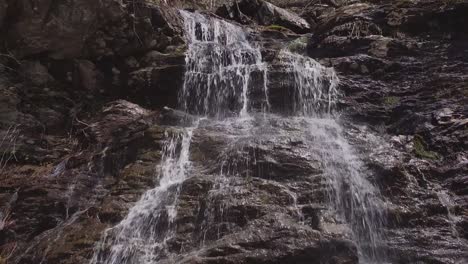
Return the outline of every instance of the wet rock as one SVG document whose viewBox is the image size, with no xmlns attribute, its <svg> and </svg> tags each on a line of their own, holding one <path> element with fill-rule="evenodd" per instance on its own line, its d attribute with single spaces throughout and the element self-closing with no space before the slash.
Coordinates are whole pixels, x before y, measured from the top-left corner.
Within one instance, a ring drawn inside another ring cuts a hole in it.
<svg viewBox="0 0 468 264">
<path fill-rule="evenodd" d="M 152 107 L 162 107 L 166 106 L 173 107 L 177 106 L 177 99 L 179 91 L 182 87 L 185 70 L 185 56 L 183 47 L 178 47 L 170 53 L 163 53 L 156 51 L 151 51 L 145 54 L 141 59 L 139 63 L 139 67 L 133 71 L 131 68 L 124 85 L 128 88 L 121 93 L 129 94 L 139 103 Z"/>
<path fill-rule="evenodd" d="M 127 141 L 131 141 L 134 135 L 139 133 L 148 128 L 148 124 L 146 123 L 145 118 L 150 116 L 151 112 L 135 104 L 122 100 L 106 104 L 99 115 L 93 118 L 89 124 L 83 124 L 85 127 L 83 132 L 87 139 L 96 143 L 104 144 L 108 144 L 115 140 L 117 144 L 123 144 Z"/>
<path fill-rule="evenodd" d="M 151 1 L 154 2 L 160 5 L 164 5 L 179 9 L 188 9 L 197 10 L 195 9 L 213 11 L 217 10 L 220 6 L 227 4 L 229 5 L 236 1 L 234 0 L 220 0 L 216 1 L 206 0 L 196 0 L 198 1 L 190 0 L 175 0 L 171 1 L 163 0 L 155 0 Z"/>
<path fill-rule="evenodd" d="M 236 19 L 244 23 L 248 23 L 249 21 L 246 17 L 251 19 L 260 25 L 282 27 L 288 28 L 297 33 L 306 33 L 310 31 L 310 24 L 302 18 L 291 12 L 276 6 L 268 2 L 259 0 L 243 0 L 238 3 L 237 2 L 230 7 L 225 7 L 217 13 L 231 19 Z"/>
<path fill-rule="evenodd" d="M 162 107 L 166 106 L 173 107 L 177 106 L 177 100 L 178 94 L 183 84 L 185 69 L 185 65 L 165 65 L 163 66 L 149 67 L 130 73 L 129 79 L 127 85 L 131 90 L 130 94 L 139 102 L 145 105 L 156 107 Z"/>
<path fill-rule="evenodd" d="M 308 53 L 338 70 L 341 82 L 340 89 L 347 95 L 341 103 L 354 122 L 360 120 L 367 124 L 372 124 L 377 131 L 384 131 L 399 138 L 390 149 L 398 150 L 397 159 L 389 159 L 393 155 L 386 153 L 384 158 L 373 159 L 369 164 L 380 178 L 384 194 L 399 209 L 389 209 L 389 228 L 386 232 L 389 240 L 389 256 L 394 261 L 431 263 L 429 262 L 454 263 L 465 261 L 466 255 L 462 252 L 467 249 L 465 243 L 450 235 L 452 227 L 464 222 L 464 213 L 455 213 L 460 219 L 452 222 L 437 197 L 437 190 L 454 187 L 459 191 L 464 178 L 459 173 L 464 170 L 457 157 L 465 154 L 460 145 L 465 146 L 465 139 L 460 136 L 460 128 L 456 125 L 463 123 L 467 115 L 461 109 L 467 98 L 459 91 L 466 68 L 464 56 L 465 48 L 457 48 L 458 56 L 452 56 L 449 47 L 454 42 L 466 42 L 466 35 L 452 22 L 464 20 L 458 16 L 466 7 L 466 3 L 456 3 L 449 8 L 438 1 L 420 2 L 399 1 L 383 5 L 379 2 L 368 3 L 352 3 L 333 10 L 324 10 L 312 5 L 311 9 L 322 14 L 318 17 L 312 13 L 303 14 L 317 22 L 317 33 L 309 39 Z M 435 172 L 443 164 L 453 164 L 454 170 L 443 176 Z M 435 240 L 437 236 L 443 241 L 432 248 L 423 242 Z M 449 196 L 462 200 L 455 192 L 449 191 Z"/>
<path fill-rule="evenodd" d="M 152 51 L 144 55 L 142 59 L 141 63 L 143 67 L 155 67 L 169 65 L 185 65 L 185 55 L 184 50 L 179 50 L 179 52 L 177 53 L 170 53 L 166 54 L 156 51 Z"/>
<path fill-rule="evenodd" d="M 31 248 L 21 254 L 16 252 L 12 258 L 17 262 L 36 262 L 44 259 L 50 262 L 66 263 L 86 260 L 93 251 L 94 244 L 101 236 L 103 230 L 121 220 L 131 206 L 140 196 L 143 191 L 155 185 L 155 165 L 161 160 L 161 150 L 165 136 L 165 129 L 154 125 L 157 119 L 150 116 L 151 112 L 131 103 L 123 101 L 118 101 L 107 104 L 93 119 L 82 121 L 87 140 L 95 143 L 54 165 L 41 166 L 23 165 L 8 168 L 0 179 L 4 187 L 0 194 L 12 194 L 18 189 L 18 198 L 10 208 L 15 224 L 7 227 L 7 231 L 15 235 L 0 245 L 3 249 L 9 242 L 16 243 L 18 248 Z M 15 175 L 6 178 L 3 175 Z M 34 205 L 33 200 L 41 205 Z"/>
<path fill-rule="evenodd" d="M 161 115 L 161 123 L 165 125 L 180 126 L 190 126 L 194 124 L 197 121 L 198 117 L 194 116 L 193 116 L 182 111 L 173 109 L 166 107 L 165 106 L 162 110 Z"/>
</svg>

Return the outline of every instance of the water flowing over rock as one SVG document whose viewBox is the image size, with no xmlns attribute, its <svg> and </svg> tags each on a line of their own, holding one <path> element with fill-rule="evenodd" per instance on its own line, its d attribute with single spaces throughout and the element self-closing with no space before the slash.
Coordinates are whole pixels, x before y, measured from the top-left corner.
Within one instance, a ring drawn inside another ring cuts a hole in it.
<svg viewBox="0 0 468 264">
<path fill-rule="evenodd" d="M 247 39 L 247 35 L 242 28 L 221 20 L 208 18 L 200 14 L 181 11 L 186 23 L 186 29 L 189 45 L 187 57 L 187 70 L 185 76 L 185 81 L 181 97 L 183 109 L 189 112 L 193 111 L 197 114 L 226 116 L 230 112 L 239 113 L 243 116 L 247 115 L 249 107 L 248 90 L 251 85 L 251 75 L 256 72 L 265 74 L 266 70 L 265 66 L 262 62 L 260 49 L 252 47 Z"/>
<path fill-rule="evenodd" d="M 189 40 L 185 83 L 180 95 L 181 108 L 186 111 L 215 117 L 201 120 L 199 125 L 188 133 L 195 135 L 183 137 L 179 158 L 174 158 L 176 147 L 174 141 L 165 149 L 159 186 L 145 193 L 121 223 L 105 232 L 91 263 L 122 263 L 191 262 L 193 252 L 200 250 L 207 260 L 213 257 L 211 251 L 220 250 L 227 243 L 239 245 L 238 251 L 219 253 L 226 261 L 242 261 L 266 249 L 262 244 L 248 250 L 238 239 L 249 241 L 255 237 L 243 237 L 241 228 L 251 230 L 260 229 L 265 223 L 264 205 L 260 204 L 249 209 L 241 205 L 252 199 L 248 193 L 261 187 L 256 184 L 273 186 L 280 189 L 289 201 L 289 214 L 278 208 L 270 208 L 278 218 L 280 225 L 294 225 L 299 238 L 306 239 L 301 232 L 312 233 L 317 229 L 333 234 L 334 225 L 349 226 L 349 234 L 341 233 L 357 243 L 362 257 L 374 260 L 378 258 L 379 229 L 382 225 L 383 203 L 379 203 L 378 190 L 366 179 L 362 166 L 344 138 L 340 127 L 330 114 L 337 97 L 336 87 L 338 79 L 332 69 L 328 69 L 313 60 L 285 51 L 281 51 L 279 60 L 292 76 L 293 96 L 285 98 L 293 101 L 295 115 L 285 118 L 270 114 L 265 107 L 259 112 L 251 112 L 248 103 L 249 81 L 253 71 L 260 71 L 266 79 L 267 73 L 259 50 L 252 48 L 243 29 L 227 22 L 200 14 L 182 11 Z M 193 186 L 188 177 L 189 170 L 197 182 L 202 179 L 211 187 L 198 208 L 198 219 L 192 219 L 183 204 L 195 202 L 184 195 Z M 298 196 L 295 189 L 304 187 L 291 186 L 288 178 L 298 178 L 297 182 L 321 179 L 325 182 L 324 191 L 307 198 Z M 303 209 L 308 203 L 320 204 L 334 208 L 329 210 L 316 209 L 311 225 L 306 224 Z M 301 150 L 290 149 L 283 153 L 275 153 L 271 147 L 285 140 L 294 140 Z M 219 142 L 214 153 L 208 154 L 201 145 L 208 135 Z M 295 252 L 290 257 L 282 255 L 272 257 L 278 260 L 288 261 L 298 257 Z M 264 101 L 268 101 L 268 79 L 263 81 L 265 93 Z M 317 261 L 313 255 L 299 257 L 309 261 Z M 351 255 L 341 257 L 350 261 L 358 257 Z M 291 240 L 295 247 L 304 248 L 297 241 Z M 293 158 L 302 160 L 301 164 L 287 160 Z M 246 187 L 242 182 L 252 182 L 253 187 Z M 326 256 L 321 256 L 321 262 L 329 262 Z M 328 239 L 320 234 L 314 239 Z M 182 235 L 192 238 L 185 242 Z M 238 213 L 246 215 L 236 220 Z M 321 222 L 322 215 L 330 218 Z M 289 130 L 295 131 L 293 137 L 289 135 Z M 226 110 L 233 112 L 230 116 L 225 114 Z M 259 238 L 266 243 L 270 238 Z M 207 154 L 214 158 L 205 160 Z M 189 152 L 189 146 L 196 150 Z M 187 168 L 191 159 L 191 169 Z M 282 171 L 284 175 L 274 175 Z M 283 239 L 293 239 L 288 235 Z"/>
<path fill-rule="evenodd" d="M 180 190 L 180 184 L 187 179 L 190 167 L 189 152 L 193 129 L 189 129 L 180 135 L 174 135 L 168 141 L 164 147 L 162 160 L 159 175 L 159 186 L 144 193 L 142 197 L 131 209 L 126 217 L 116 226 L 110 229 L 106 230 L 104 235 L 91 262 L 92 263 L 152 263 L 166 256 L 167 245 L 166 242 L 174 236 L 174 220 L 177 214 L 176 206 Z M 176 151 L 180 143 L 180 152 Z"/>
<path fill-rule="evenodd" d="M 331 114 L 335 109 L 339 94 L 337 87 L 339 81 L 333 69 L 324 67 L 314 60 L 291 52 L 286 49 L 282 49 L 277 56 L 277 61 L 272 65 L 269 71 L 269 77 L 267 81 L 274 89 L 269 89 L 269 93 L 281 92 L 284 96 L 278 96 L 270 95 L 273 101 L 271 104 L 274 108 L 279 108 L 279 112 L 290 111 L 293 113 L 308 116 L 323 116 L 323 114 Z M 280 99 L 284 102 L 276 102 L 276 98 Z"/>
<path fill-rule="evenodd" d="M 468 263 L 468 114 L 467 110 L 468 52 L 468 1 L 414 0 L 325 0 L 319 1 L 297 0 L 66 0 L 0 0 L 0 241 L 0 264 L 76 264 L 196 263 L 387 264 L 455 264 Z"/>
</svg>

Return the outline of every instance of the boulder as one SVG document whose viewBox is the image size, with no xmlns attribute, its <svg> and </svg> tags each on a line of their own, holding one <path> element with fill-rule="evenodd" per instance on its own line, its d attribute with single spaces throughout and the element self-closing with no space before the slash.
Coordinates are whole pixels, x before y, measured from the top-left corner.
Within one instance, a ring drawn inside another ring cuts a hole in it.
<svg viewBox="0 0 468 264">
<path fill-rule="evenodd" d="M 85 126 L 84 131 L 88 140 L 103 145 L 115 143 L 120 144 L 124 143 L 126 141 L 131 141 L 135 135 L 142 131 L 147 129 L 148 125 L 144 118 L 149 116 L 151 112 L 135 104 L 123 100 L 119 100 L 106 104 L 101 111 L 90 121 L 89 125 L 82 124 Z"/>
</svg>

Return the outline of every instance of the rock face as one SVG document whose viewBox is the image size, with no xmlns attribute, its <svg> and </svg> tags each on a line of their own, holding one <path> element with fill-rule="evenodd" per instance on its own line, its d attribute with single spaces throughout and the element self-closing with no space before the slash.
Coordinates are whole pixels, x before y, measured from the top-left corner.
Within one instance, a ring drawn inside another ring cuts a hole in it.
<svg viewBox="0 0 468 264">
<path fill-rule="evenodd" d="M 7 45 L 16 51 L 17 55 L 21 57 L 44 53 L 48 53 L 50 57 L 58 59 L 76 57 L 82 52 L 86 41 L 96 30 L 97 21 L 104 24 L 123 16 L 123 9 L 119 1 L 102 1 L 98 4 L 94 1 L 74 1 L 55 3 L 52 1 L 14 1 L 7 7 L 10 14 L 15 14 L 15 16 L 10 18 L 7 30 Z"/>
<path fill-rule="evenodd" d="M 467 50 L 461 47 L 467 43 L 467 31 L 459 27 L 466 19 L 467 3 L 462 1 L 449 5 L 436 1 L 396 2 L 391 5 L 381 6 L 377 3 L 357 3 L 344 6 L 318 17 L 317 33 L 310 39 L 308 50 L 311 57 L 322 58 L 322 62 L 332 65 L 340 71 L 341 87 L 346 94 L 343 104 L 350 119 L 385 128 L 386 132 L 393 136 L 392 142 L 393 148 L 403 150 L 404 157 L 395 167 L 383 166 L 387 171 L 383 186 L 389 201 L 396 205 L 391 211 L 395 218 L 389 224 L 388 232 L 389 246 L 401 254 L 403 262 L 410 263 L 415 261 L 448 263 L 466 260 L 466 256 L 462 254 L 464 246 L 456 250 L 458 241 L 466 222 L 466 196 L 460 191 L 467 165 L 462 157 L 466 156 L 466 137 L 462 123 L 466 118 L 466 87 Z M 418 248 L 419 240 L 433 241 L 433 235 L 444 237 L 441 241 L 425 248 Z M 453 222 L 446 216 L 452 210 L 458 211 L 459 219 Z M 446 206 L 444 189 L 452 200 Z M 403 178 L 395 180 L 395 173 L 400 173 Z M 440 226 L 448 228 L 444 232 Z M 450 249 L 444 245 L 455 246 Z M 407 218 L 400 215 L 409 214 Z M 447 125 L 441 119 L 447 120 Z"/>
<path fill-rule="evenodd" d="M 278 7 L 268 2 L 260 0 L 243 0 L 239 2 L 235 2 L 232 6 L 225 5 L 217 11 L 219 15 L 232 19 L 239 20 L 240 22 L 247 23 L 252 20 L 260 25 L 269 26 L 273 28 L 278 28 L 283 27 L 291 30 L 297 33 L 306 33 L 310 31 L 310 25 L 306 20 L 284 9 Z"/>
<path fill-rule="evenodd" d="M 188 1 L 163 1 L 78 0 L 60 1 L 0 0 L 0 223 L 0 263 L 89 263 L 106 229 L 117 226 L 145 192 L 160 185 L 160 175 L 168 140 L 184 133 L 199 118 L 179 110 L 179 95 L 184 83 L 186 43 L 183 20 L 177 8 L 195 9 L 208 16 L 221 17 L 249 31 L 247 38 L 259 44 L 263 61 L 269 65 L 266 73 L 251 71 L 252 84 L 247 93 L 252 111 L 264 110 L 267 97 L 269 110 L 277 115 L 264 129 L 250 134 L 229 128 L 242 125 L 203 120 L 194 131 L 190 152 L 191 176 L 181 184 L 177 201 L 174 234 L 166 243 L 167 255 L 159 260 L 164 263 L 359 263 L 359 250 L 347 227 L 329 215 L 323 165 L 320 160 L 304 153 L 313 153 L 314 148 L 297 133 L 302 124 L 281 116 L 297 111 L 290 99 L 294 97 L 294 74 L 287 65 L 301 63 L 283 52 L 306 54 L 326 66 L 334 67 L 340 80 L 338 106 L 345 137 L 356 151 L 385 202 L 386 222 L 381 229 L 386 242 L 378 245 L 389 263 L 468 263 L 468 74 L 468 1 L 310 1 L 296 0 Z M 328 127 L 329 139 L 337 133 Z M 225 178 L 219 178 L 219 170 L 225 171 Z M 269 90 L 262 89 L 266 77 Z M 229 188 L 223 189 L 224 180 L 229 181 Z M 165 220 L 171 215 L 168 207 Z"/>
</svg>

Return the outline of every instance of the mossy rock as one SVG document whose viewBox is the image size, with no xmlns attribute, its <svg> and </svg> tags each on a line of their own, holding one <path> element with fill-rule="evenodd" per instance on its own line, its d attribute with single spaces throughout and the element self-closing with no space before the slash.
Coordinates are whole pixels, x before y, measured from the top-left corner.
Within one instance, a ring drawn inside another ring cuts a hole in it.
<svg viewBox="0 0 468 264">
<path fill-rule="evenodd" d="M 427 144 L 424 140 L 422 136 L 418 135 L 415 135 L 413 141 L 414 152 L 418 157 L 428 159 L 434 160 L 439 158 L 439 155 L 435 152 L 427 150 Z"/>
<path fill-rule="evenodd" d="M 287 47 L 289 51 L 298 53 L 302 53 L 306 51 L 307 47 L 307 37 L 301 37 L 299 38 L 298 38 L 293 41 L 289 42 Z"/>
</svg>

